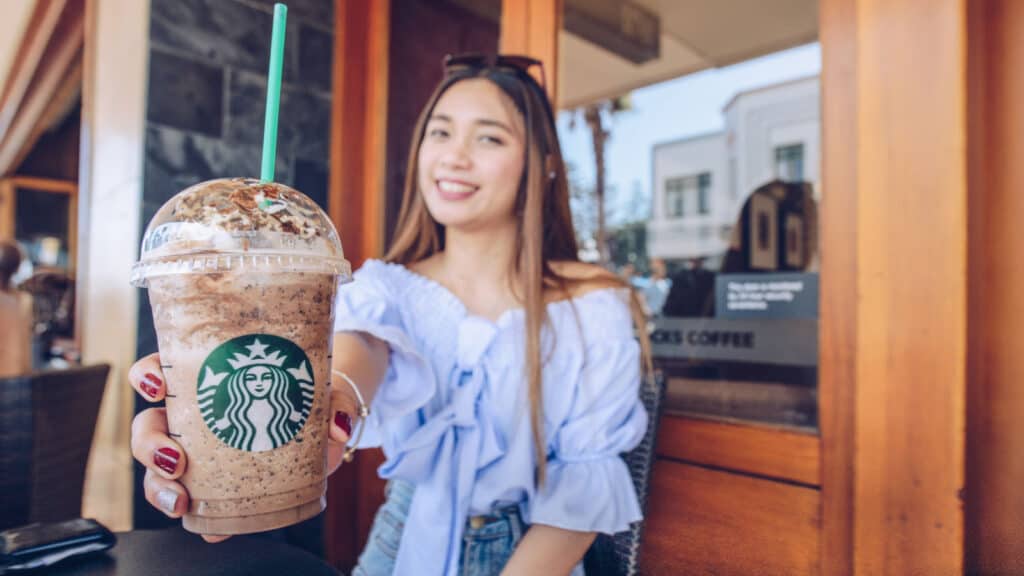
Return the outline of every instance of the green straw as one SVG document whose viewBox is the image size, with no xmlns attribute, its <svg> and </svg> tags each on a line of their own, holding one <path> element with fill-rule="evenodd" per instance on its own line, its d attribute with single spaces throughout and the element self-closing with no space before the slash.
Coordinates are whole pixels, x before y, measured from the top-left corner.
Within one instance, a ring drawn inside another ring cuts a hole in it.
<svg viewBox="0 0 1024 576">
<path fill-rule="evenodd" d="M 261 172 L 261 180 L 265 182 L 272 182 L 274 179 L 278 122 L 285 36 L 287 8 L 284 4 L 276 3 L 274 7 L 274 11 L 268 79 Z"/>
</svg>

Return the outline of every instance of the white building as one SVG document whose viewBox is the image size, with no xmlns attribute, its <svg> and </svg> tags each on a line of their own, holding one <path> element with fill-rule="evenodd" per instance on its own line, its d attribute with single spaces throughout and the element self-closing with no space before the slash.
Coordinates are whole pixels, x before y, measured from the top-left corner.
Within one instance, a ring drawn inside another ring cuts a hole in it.
<svg viewBox="0 0 1024 576">
<path fill-rule="evenodd" d="M 820 149 L 820 93 L 819 78 L 814 76 L 738 93 L 724 108 L 725 127 L 723 131 L 655 145 L 652 152 L 652 217 L 648 224 L 647 247 L 649 257 L 676 260 L 698 257 L 717 257 L 726 250 L 732 229 L 747 196 L 762 184 L 774 179 L 811 182 L 819 199 Z"/>
</svg>

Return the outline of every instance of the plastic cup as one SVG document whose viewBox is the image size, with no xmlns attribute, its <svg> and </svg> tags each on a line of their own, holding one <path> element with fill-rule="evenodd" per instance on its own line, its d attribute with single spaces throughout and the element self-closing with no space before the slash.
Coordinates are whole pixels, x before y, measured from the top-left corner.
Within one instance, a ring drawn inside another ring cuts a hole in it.
<svg viewBox="0 0 1024 576">
<path fill-rule="evenodd" d="M 234 177 L 209 181 L 190 187 L 169 200 L 154 216 L 144 236 L 140 259 L 132 268 L 131 284 L 148 288 L 167 391 L 166 399 L 169 433 L 187 453 L 187 468 L 181 479 L 192 500 L 182 523 L 189 532 L 224 535 L 251 533 L 283 527 L 313 517 L 325 508 L 330 369 L 335 290 L 338 283 L 352 279 L 337 233 L 326 214 L 306 196 L 284 185 Z"/>
</svg>

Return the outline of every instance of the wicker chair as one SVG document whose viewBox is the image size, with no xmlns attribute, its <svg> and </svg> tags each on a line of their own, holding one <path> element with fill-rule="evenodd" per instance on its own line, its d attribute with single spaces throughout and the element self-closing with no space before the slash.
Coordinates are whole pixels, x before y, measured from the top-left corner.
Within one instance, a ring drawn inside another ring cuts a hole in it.
<svg viewBox="0 0 1024 576">
<path fill-rule="evenodd" d="M 599 534 L 584 558 L 584 569 L 588 576 L 631 576 L 639 573 L 639 554 L 644 520 L 632 524 L 628 530 L 612 535 Z M 641 509 L 646 511 L 651 472 L 655 455 L 655 447 L 660 415 L 660 410 L 665 391 L 664 377 L 659 371 L 644 381 L 640 392 L 642 401 L 649 414 L 648 428 L 642 441 L 635 449 L 623 455 L 631 474 L 640 501 Z"/>
<path fill-rule="evenodd" d="M 110 366 L 103 365 L 44 371 L 0 380 L 0 511 L 0 529 L 36 522 L 56 521 L 80 516 L 85 470 L 101 400 Z"/>
</svg>

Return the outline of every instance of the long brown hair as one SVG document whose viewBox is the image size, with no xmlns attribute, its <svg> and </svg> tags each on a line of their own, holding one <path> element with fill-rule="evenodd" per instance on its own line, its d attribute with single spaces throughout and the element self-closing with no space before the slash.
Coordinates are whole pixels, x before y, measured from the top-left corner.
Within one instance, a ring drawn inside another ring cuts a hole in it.
<svg viewBox="0 0 1024 576">
<path fill-rule="evenodd" d="M 458 82 L 474 78 L 487 79 L 500 88 L 512 101 L 523 118 L 526 132 L 525 164 L 514 207 L 519 224 L 516 231 L 516 247 L 511 291 L 522 301 L 526 320 L 526 357 L 531 423 L 537 460 L 537 483 L 543 485 L 546 475 L 547 450 L 543 439 L 542 400 L 542 359 L 540 347 L 541 328 L 548 324 L 545 295 L 556 295 L 552 299 L 570 298 L 574 288 L 583 283 L 594 284 L 604 287 L 628 287 L 627 283 L 612 275 L 577 279 L 562 276 L 552 268 L 551 261 L 578 261 L 578 249 L 570 211 L 568 183 L 556 131 L 554 114 L 544 90 L 528 73 L 492 67 L 469 68 L 451 71 L 435 89 L 416 124 L 409 155 L 402 202 L 393 243 L 385 256 L 386 261 L 409 265 L 445 249 L 445 228 L 430 215 L 418 186 L 418 156 L 427 123 L 438 101 L 445 92 Z M 648 371 L 651 366 L 645 319 L 635 292 L 631 291 L 631 306 L 644 357 L 643 370 Z"/>
</svg>

